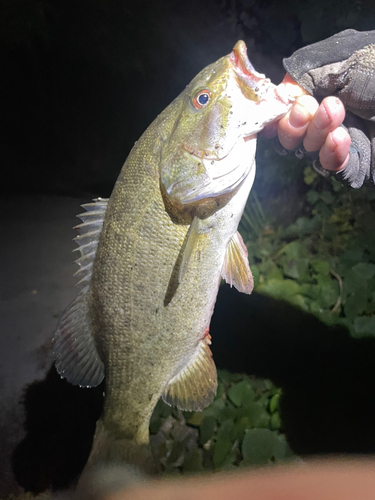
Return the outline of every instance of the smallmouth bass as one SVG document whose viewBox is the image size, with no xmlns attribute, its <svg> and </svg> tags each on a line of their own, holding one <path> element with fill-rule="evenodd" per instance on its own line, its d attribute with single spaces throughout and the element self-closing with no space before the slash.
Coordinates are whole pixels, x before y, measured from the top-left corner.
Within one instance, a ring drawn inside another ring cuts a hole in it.
<svg viewBox="0 0 375 500">
<path fill-rule="evenodd" d="M 244 42 L 239 41 L 231 53 L 202 70 L 185 89 L 153 122 L 134 146 L 123 167 L 109 200 L 100 199 L 83 206 L 87 211 L 80 216 L 78 243 L 81 256 L 78 261 L 81 291 L 60 318 L 54 338 L 54 355 L 57 372 L 71 383 L 86 387 L 96 386 L 106 377 L 106 383 L 103 413 L 97 424 L 92 448 L 87 467 L 102 461 L 115 461 L 135 464 L 148 471 L 154 469 L 149 444 L 149 420 L 159 398 L 183 410 L 202 410 L 213 400 L 217 385 L 216 370 L 210 350 L 209 326 L 221 278 L 245 293 L 251 293 L 253 283 L 245 246 L 237 228 L 255 177 L 256 134 L 267 124 L 281 117 L 289 108 L 289 100 L 281 97 L 272 83 L 254 70 L 248 59 Z"/>
</svg>

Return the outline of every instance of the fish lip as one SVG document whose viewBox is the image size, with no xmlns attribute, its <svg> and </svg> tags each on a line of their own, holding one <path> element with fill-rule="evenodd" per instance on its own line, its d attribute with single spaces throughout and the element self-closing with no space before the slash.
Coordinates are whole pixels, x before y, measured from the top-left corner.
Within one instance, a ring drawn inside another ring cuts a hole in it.
<svg viewBox="0 0 375 500">
<path fill-rule="evenodd" d="M 255 70 L 248 58 L 246 44 L 241 40 L 236 43 L 236 44 L 232 52 L 229 56 L 232 66 L 237 78 L 241 80 L 245 85 L 254 91 L 256 100 L 261 101 L 265 100 L 271 95 L 283 104 L 288 105 L 292 103 L 294 99 L 289 96 L 284 90 L 274 86 L 269 78 Z"/>
<path fill-rule="evenodd" d="M 233 50 L 229 56 L 232 65 L 235 72 L 241 76 L 249 78 L 250 77 L 255 84 L 255 81 L 267 80 L 264 74 L 258 73 L 255 69 L 251 63 L 248 58 L 246 45 L 244 41 L 239 40 L 236 44 Z"/>
</svg>

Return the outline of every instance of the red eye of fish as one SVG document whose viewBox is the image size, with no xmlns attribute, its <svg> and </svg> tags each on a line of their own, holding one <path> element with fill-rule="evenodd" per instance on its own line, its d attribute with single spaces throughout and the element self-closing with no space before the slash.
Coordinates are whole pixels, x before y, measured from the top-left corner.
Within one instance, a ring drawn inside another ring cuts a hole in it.
<svg viewBox="0 0 375 500">
<path fill-rule="evenodd" d="M 197 92 L 193 99 L 193 104 L 195 108 L 199 110 L 206 106 L 207 106 L 210 101 L 211 97 L 211 93 L 208 89 L 204 89 Z"/>
</svg>

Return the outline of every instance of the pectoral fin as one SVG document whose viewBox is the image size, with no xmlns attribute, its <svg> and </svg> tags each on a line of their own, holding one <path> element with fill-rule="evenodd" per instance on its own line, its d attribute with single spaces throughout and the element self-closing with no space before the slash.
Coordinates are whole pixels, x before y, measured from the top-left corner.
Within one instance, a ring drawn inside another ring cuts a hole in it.
<svg viewBox="0 0 375 500">
<path fill-rule="evenodd" d="M 200 411 L 210 404 L 215 397 L 217 386 L 217 376 L 216 369 L 209 346 L 210 340 L 209 335 L 200 341 L 196 353 L 188 363 L 170 382 L 166 388 L 162 397 L 165 402 L 171 406 L 175 406 L 184 411 Z"/>
<path fill-rule="evenodd" d="M 234 286 L 238 291 L 249 294 L 253 291 L 253 277 L 249 266 L 247 249 L 239 232 L 237 231 L 230 240 L 227 246 L 223 265 L 221 275 L 230 286 Z"/>
<path fill-rule="evenodd" d="M 189 229 L 185 246 L 183 253 L 179 271 L 178 280 L 180 284 L 183 280 L 185 275 L 192 257 L 196 248 L 196 243 L 199 236 L 198 229 L 198 225 L 199 221 L 198 217 L 194 217 Z"/>
</svg>

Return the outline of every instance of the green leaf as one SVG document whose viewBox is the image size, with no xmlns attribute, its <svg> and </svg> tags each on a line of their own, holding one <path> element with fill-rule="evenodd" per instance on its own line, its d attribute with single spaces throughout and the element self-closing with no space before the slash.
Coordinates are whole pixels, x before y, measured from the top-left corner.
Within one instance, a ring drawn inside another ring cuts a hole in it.
<svg viewBox="0 0 375 500">
<path fill-rule="evenodd" d="M 218 376 L 219 380 L 225 384 L 232 381 L 237 380 L 243 378 L 237 374 L 234 374 L 226 370 L 218 370 Z"/>
<path fill-rule="evenodd" d="M 346 267 L 350 268 L 363 260 L 363 249 L 361 248 L 356 247 L 349 250 L 346 250 L 340 257 L 340 264 Z"/>
<path fill-rule="evenodd" d="M 321 288 L 319 285 L 307 283 L 303 283 L 302 285 L 301 283 L 301 293 L 311 299 L 318 299 L 320 295 Z"/>
<path fill-rule="evenodd" d="M 184 472 L 195 472 L 204 471 L 203 462 L 202 450 L 195 446 L 194 445 L 187 453 L 184 460 L 183 466 Z"/>
<path fill-rule="evenodd" d="M 342 183 L 338 181 L 332 176 L 331 178 L 331 182 L 334 192 L 338 193 L 338 192 L 342 191 L 344 187 Z"/>
<path fill-rule="evenodd" d="M 309 259 L 305 258 L 295 259 L 289 260 L 283 259 L 283 266 L 284 274 L 289 277 L 296 279 L 300 279 L 304 278 L 307 272 L 309 265 Z"/>
<path fill-rule="evenodd" d="M 281 459 L 285 454 L 284 446 L 276 432 L 268 429 L 252 429 L 247 431 L 246 431 L 242 445 L 242 453 L 245 461 L 250 464 L 266 464 L 273 460 Z"/>
<path fill-rule="evenodd" d="M 314 204 L 320 200 L 320 195 L 317 191 L 313 190 L 309 190 L 306 195 L 306 199 L 310 204 Z"/>
<path fill-rule="evenodd" d="M 227 397 L 234 405 L 238 407 L 242 405 L 244 400 L 254 400 L 254 393 L 250 381 L 244 380 L 234 385 L 228 390 Z"/>
<path fill-rule="evenodd" d="M 375 336 L 375 315 L 374 315 L 370 317 L 359 317 L 354 319 L 354 329 L 356 336 L 369 335 Z"/>
<path fill-rule="evenodd" d="M 223 409 L 224 409 L 225 405 L 224 401 L 222 399 L 219 399 L 215 400 L 206 408 L 203 411 L 204 416 L 213 416 L 218 419 L 218 416 Z"/>
<path fill-rule="evenodd" d="M 330 191 L 323 191 L 320 197 L 321 197 L 322 201 L 327 204 L 331 204 L 335 201 L 335 197 L 333 195 Z"/>
<path fill-rule="evenodd" d="M 220 466 L 221 469 L 228 470 L 235 470 L 238 468 L 232 464 L 237 460 L 237 456 L 239 455 L 239 451 L 233 450 L 232 451 L 226 455 Z"/>
<path fill-rule="evenodd" d="M 283 280 L 284 278 L 283 274 L 279 268 L 275 266 L 269 271 L 269 272 L 267 275 L 267 279 L 272 279 Z M 259 280 L 258 283 L 259 285 Z"/>
<path fill-rule="evenodd" d="M 238 416 L 238 414 L 239 408 L 228 402 L 225 407 L 220 413 L 217 418 L 219 423 L 222 424 L 225 420 L 230 420 L 234 421 Z"/>
<path fill-rule="evenodd" d="M 300 308 L 305 311 L 309 311 L 309 307 L 304 297 L 300 294 L 296 294 L 288 298 L 288 301 L 295 306 Z"/>
<path fill-rule="evenodd" d="M 244 413 L 248 419 L 250 427 L 260 427 L 262 428 L 267 426 L 269 422 L 269 415 L 265 408 L 261 403 L 257 402 L 248 403 L 244 409 Z"/>
<path fill-rule="evenodd" d="M 201 443 L 204 444 L 210 440 L 213 437 L 216 425 L 216 419 L 212 416 L 208 416 L 203 419 L 203 420 L 200 426 L 199 431 Z"/>
<path fill-rule="evenodd" d="M 254 287 L 256 287 L 258 285 L 260 276 L 259 270 L 257 266 L 253 264 L 250 265 L 250 266 L 253 277 L 254 283 Z"/>
<path fill-rule="evenodd" d="M 269 405 L 270 412 L 272 413 L 278 410 L 279 409 L 279 405 L 280 397 L 281 397 L 280 393 L 276 393 L 271 399 Z"/>
<path fill-rule="evenodd" d="M 279 250 L 278 255 L 284 255 L 288 258 L 293 259 L 295 259 L 301 256 L 301 254 L 304 254 L 304 249 L 300 241 L 293 241 L 285 245 Z"/>
<path fill-rule="evenodd" d="M 217 435 L 217 439 L 221 439 L 223 437 L 228 437 L 226 438 L 232 439 L 232 431 L 234 423 L 233 419 L 229 418 L 222 422 L 218 430 Z"/>
<path fill-rule="evenodd" d="M 338 283 L 330 279 L 326 284 L 320 286 L 320 302 L 324 308 L 330 308 L 335 305 L 339 297 L 340 292 Z"/>
<path fill-rule="evenodd" d="M 304 181 L 307 185 L 311 185 L 316 179 L 318 176 L 318 174 L 310 167 L 306 167 L 304 170 Z"/>
<path fill-rule="evenodd" d="M 205 418 L 203 413 L 201 412 L 189 412 L 189 415 L 186 411 L 186 417 L 185 417 L 188 424 L 194 426 L 199 427 L 201 424 L 204 418 Z"/>
<path fill-rule="evenodd" d="M 263 283 L 260 283 L 257 288 L 257 292 L 266 294 L 274 297 L 280 299 L 284 299 L 288 300 L 288 298 L 300 292 L 300 286 L 294 281 L 289 279 L 285 280 L 277 280 L 273 279 Z"/>
<path fill-rule="evenodd" d="M 366 289 L 361 291 L 357 291 L 357 293 L 353 294 L 346 299 L 344 306 L 344 312 L 347 317 L 352 319 L 362 314 L 366 310 L 368 298 L 367 296 Z"/>
<path fill-rule="evenodd" d="M 223 462 L 225 458 L 232 448 L 233 444 L 231 440 L 224 436 L 220 436 L 222 437 L 218 438 L 215 444 L 214 448 L 213 457 L 213 461 L 214 465 L 216 468 L 220 466 Z"/>
<path fill-rule="evenodd" d="M 218 384 L 216 394 L 215 399 L 217 399 L 221 398 L 225 391 L 224 383 L 220 380 L 218 380 Z"/>
<path fill-rule="evenodd" d="M 281 426 L 281 421 L 279 412 L 278 411 L 274 413 L 273 413 L 270 418 L 270 425 L 272 429 L 276 430 L 280 428 Z"/>
<path fill-rule="evenodd" d="M 347 269 L 343 277 L 344 295 L 345 297 L 351 294 L 361 293 L 365 287 L 366 283 L 360 276 L 359 274 L 354 272 L 352 269 Z"/>
<path fill-rule="evenodd" d="M 319 228 L 321 224 L 319 219 L 316 217 L 310 218 L 304 217 L 300 217 L 286 229 L 284 233 L 286 237 L 294 236 L 301 237 L 307 234 L 312 233 L 315 229 Z"/>
<path fill-rule="evenodd" d="M 370 280 L 374 277 L 375 273 L 375 264 L 361 262 L 357 264 L 352 268 L 352 271 L 359 279 L 364 280 Z"/>
<path fill-rule="evenodd" d="M 329 275 L 329 271 L 330 267 L 328 262 L 323 260 L 315 260 L 311 261 L 311 264 L 316 273 L 324 275 Z"/>
</svg>

